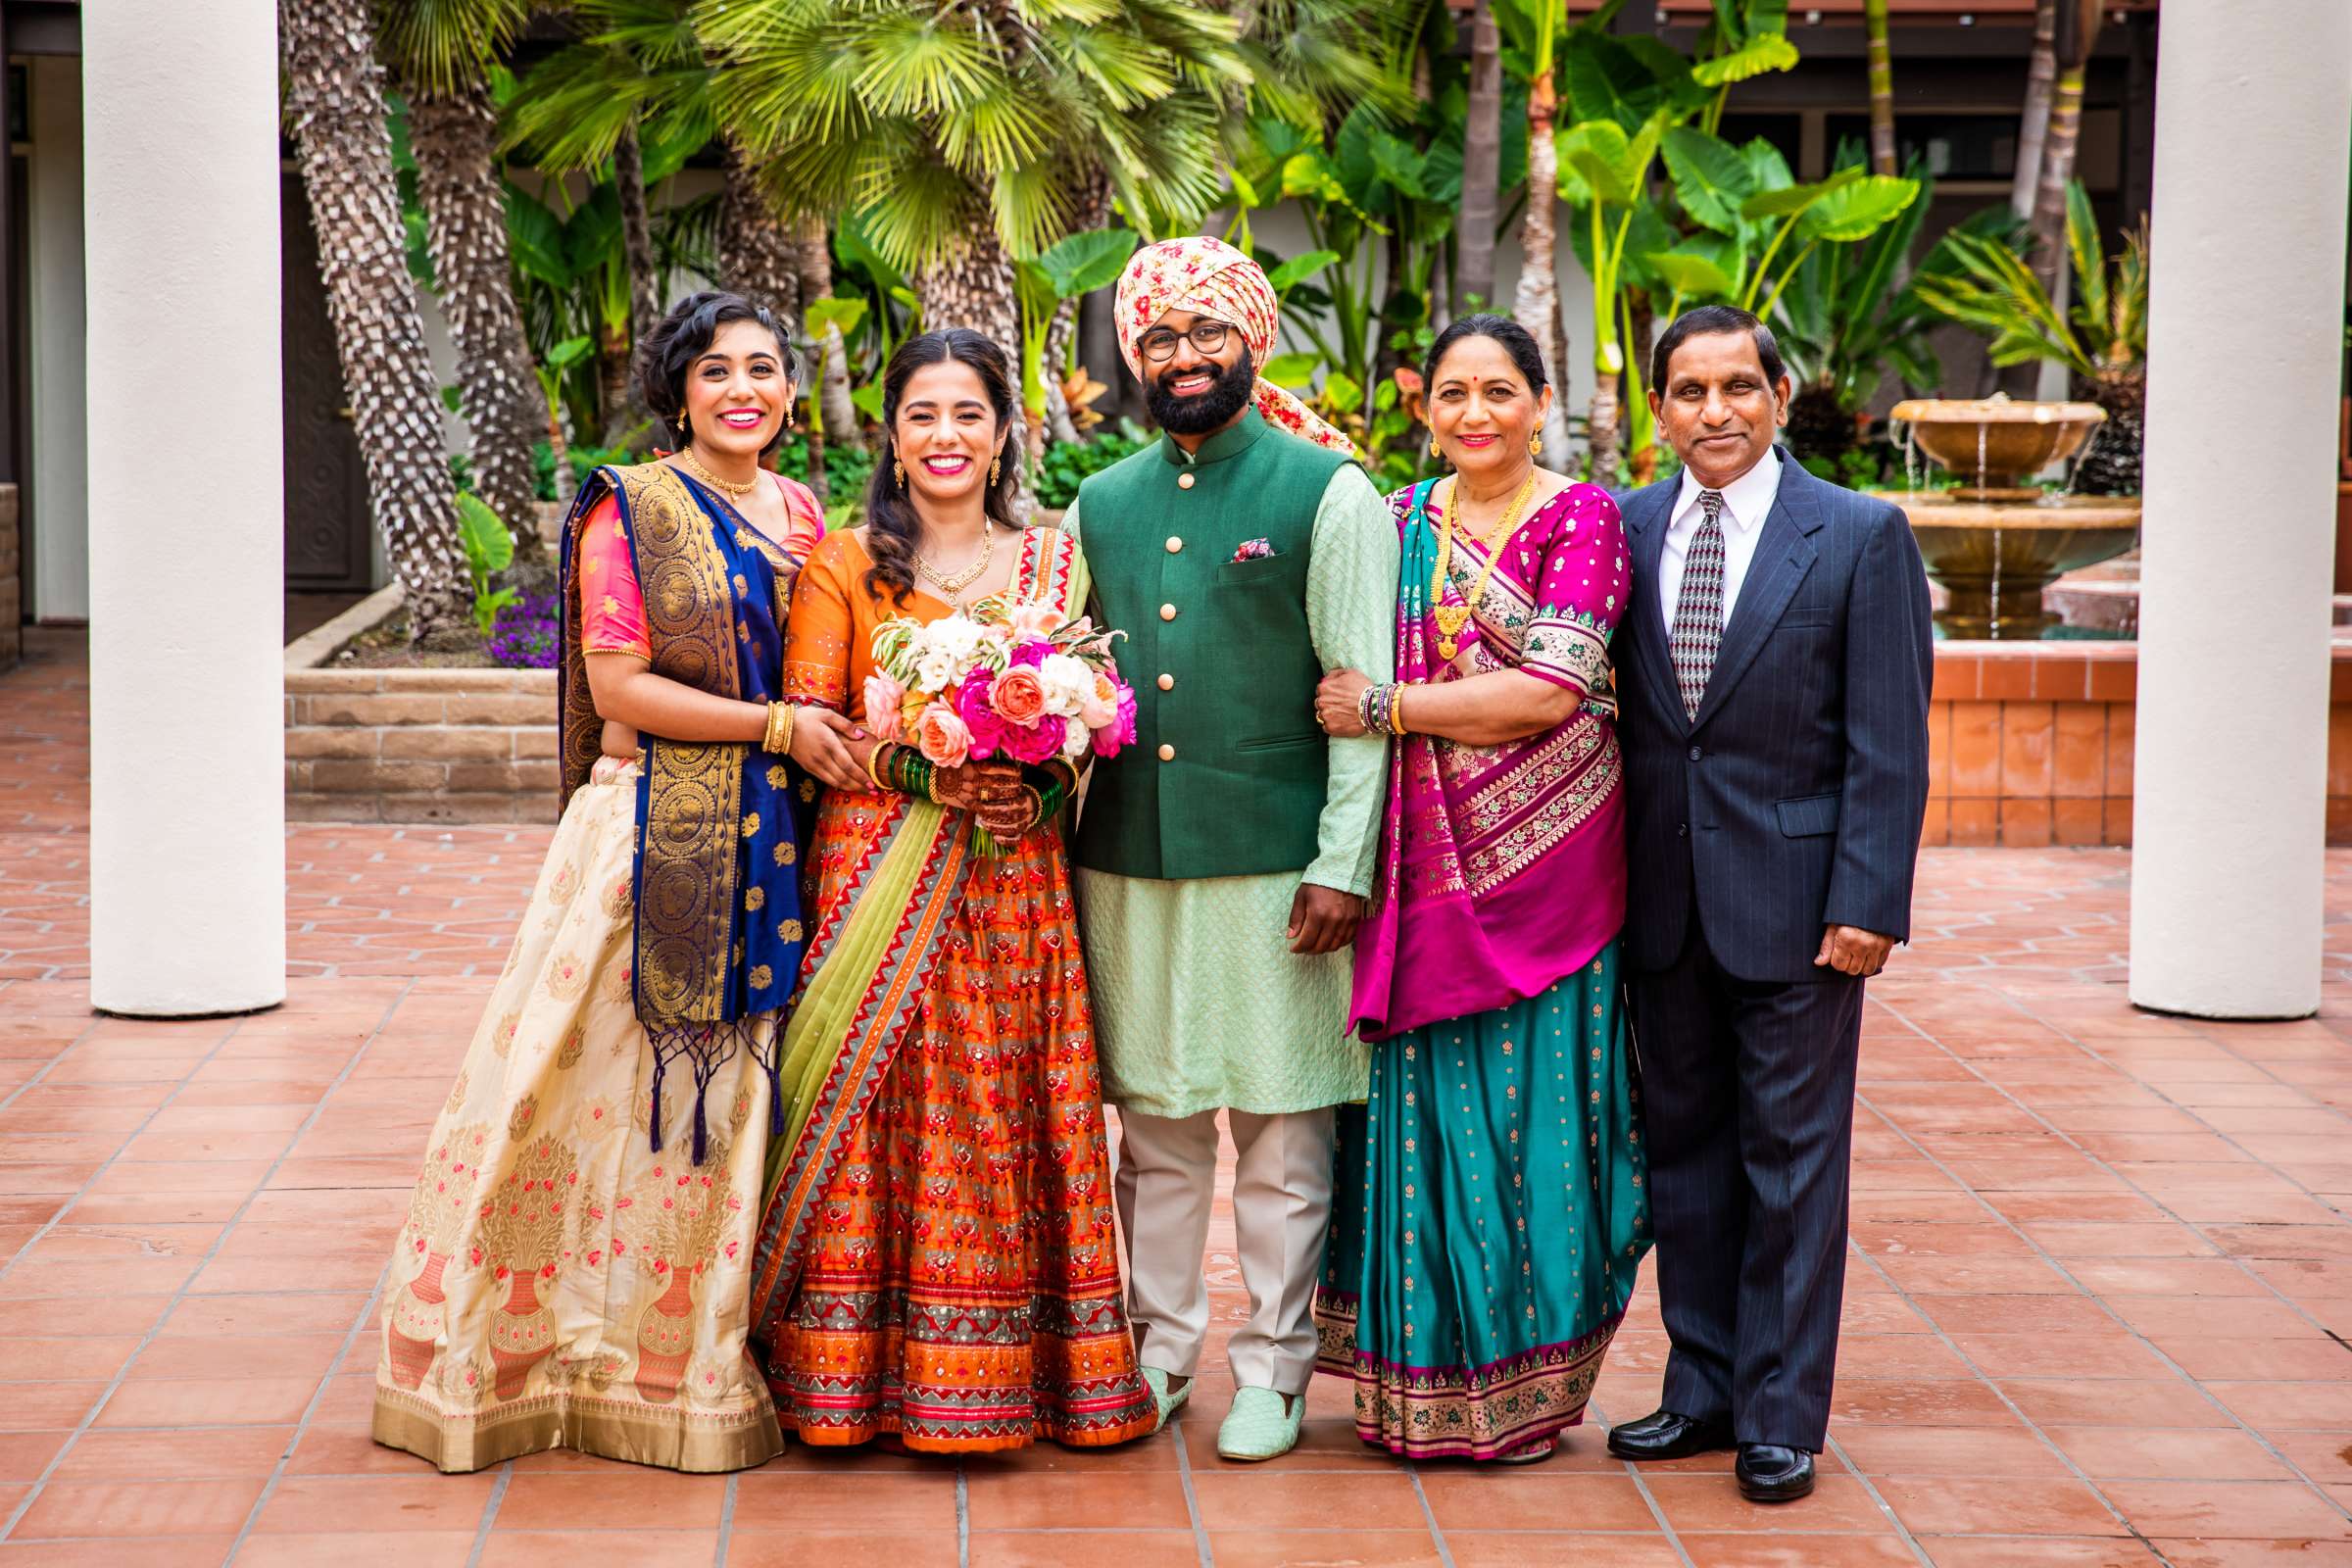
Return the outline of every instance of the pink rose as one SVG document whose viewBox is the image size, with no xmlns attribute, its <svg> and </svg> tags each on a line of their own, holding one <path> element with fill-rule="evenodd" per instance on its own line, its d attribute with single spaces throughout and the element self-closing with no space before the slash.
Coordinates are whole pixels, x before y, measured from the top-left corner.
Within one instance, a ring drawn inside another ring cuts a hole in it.
<svg viewBox="0 0 2352 1568">
<path fill-rule="evenodd" d="M 903 684 L 888 674 L 876 672 L 865 678 L 863 696 L 866 727 L 880 740 L 895 741 L 902 736 L 901 706 L 906 694 Z"/>
<path fill-rule="evenodd" d="M 1067 733 L 1067 720 L 1056 714 L 1043 714 L 1033 727 L 1012 727 L 1005 732 L 1004 747 L 1005 754 L 1024 763 L 1041 763 L 1057 755 L 1062 749 Z"/>
<path fill-rule="evenodd" d="M 1035 640 L 1021 643 L 1014 647 L 1009 656 L 1008 664 L 1033 668 L 1039 665 L 1055 651 L 1051 642 Z"/>
<path fill-rule="evenodd" d="M 1093 693 L 1090 698 L 1081 704 L 1078 718 L 1089 730 L 1099 730 L 1115 723 L 1118 712 L 1119 688 L 1107 677 L 1097 671 L 1094 677 Z"/>
<path fill-rule="evenodd" d="M 944 704 L 935 703 L 924 710 L 915 728 L 915 743 L 921 755 L 937 766 L 952 767 L 963 765 L 967 759 L 972 740 L 971 732 L 960 718 Z"/>
<path fill-rule="evenodd" d="M 1064 623 L 1064 617 L 1056 611 L 1048 606 L 1031 602 L 1024 602 L 1014 606 L 1007 613 L 1005 622 L 1012 631 L 1025 639 L 1048 638 Z"/>
<path fill-rule="evenodd" d="M 975 760 L 987 760 L 1003 749 L 1006 728 L 991 704 L 993 677 L 984 666 L 978 666 L 964 677 L 955 698 L 955 710 L 970 734 L 969 757 Z"/>
<path fill-rule="evenodd" d="M 1109 757 L 1121 748 L 1134 742 L 1137 734 L 1137 701 L 1132 689 L 1121 684 L 1117 694 L 1115 723 L 1095 728 L 1092 744 L 1097 757 Z"/>
<path fill-rule="evenodd" d="M 1037 723 L 1046 710 L 1046 692 L 1033 664 L 1017 662 L 997 677 L 993 685 L 992 699 L 996 713 L 1009 725 L 1026 727 Z"/>
</svg>

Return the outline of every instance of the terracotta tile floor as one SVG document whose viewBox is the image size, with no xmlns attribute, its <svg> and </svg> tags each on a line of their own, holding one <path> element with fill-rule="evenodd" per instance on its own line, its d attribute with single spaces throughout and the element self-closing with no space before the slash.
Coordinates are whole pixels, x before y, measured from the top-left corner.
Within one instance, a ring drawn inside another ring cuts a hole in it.
<svg viewBox="0 0 2352 1568">
<path fill-rule="evenodd" d="M 2132 1012 L 2121 996 L 2130 857 L 2119 851 L 1929 851 L 1919 900 L 1923 939 L 1871 993 L 1857 1118 L 1853 1237 L 1837 1412 L 1816 1496 L 1768 1512 L 1739 1499 L 1722 1457 L 1639 1471 L 1608 1460 L 1590 1427 L 1546 1467 L 1501 1472 L 1373 1459 L 1354 1445 L 1341 1390 L 1319 1380 L 1302 1451 L 1269 1468 L 1220 1464 L 1212 1437 L 1229 1386 L 1211 1376 L 1176 1434 L 1096 1457 L 1050 1451 L 968 1465 L 793 1452 L 756 1474 L 697 1479 L 553 1454 L 449 1479 L 367 1441 L 375 1290 L 415 1159 L 539 860 L 542 830 L 298 827 L 287 834 L 294 980 L 286 1006 L 252 1018 L 152 1024 L 93 1017 L 85 994 L 84 679 L 74 640 L 39 634 L 31 666 L 0 681 L 0 1563 L 542 1564 L 591 1552 L 634 1562 L 753 1565 L 1349 1564 L 2078 1568 L 2352 1565 L 2352 944 L 2338 935 L 2321 1019 L 2267 1027 L 2203 1025 Z M 1645 1287 L 1596 1392 L 1600 1424 L 1651 1408 L 1666 1348 Z M 1220 1219 L 1214 1279 L 1221 1317 L 1240 1316 L 1229 1225 Z M 2352 858 L 2331 856 L 2333 931 L 2352 918 Z"/>
</svg>

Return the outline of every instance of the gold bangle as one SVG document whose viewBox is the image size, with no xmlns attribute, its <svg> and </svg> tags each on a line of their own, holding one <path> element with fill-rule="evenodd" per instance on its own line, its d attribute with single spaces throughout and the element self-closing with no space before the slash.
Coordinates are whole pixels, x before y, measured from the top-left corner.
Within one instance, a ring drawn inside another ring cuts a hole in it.
<svg viewBox="0 0 2352 1568">
<path fill-rule="evenodd" d="M 877 765 L 888 744 L 883 742 L 878 742 L 868 750 L 864 764 L 864 770 L 878 792 L 885 792 L 890 788 L 879 776 Z"/>
<path fill-rule="evenodd" d="M 760 749 L 777 756 L 789 756 L 797 711 L 793 705 L 779 701 L 772 701 L 767 704 L 767 720 Z"/>
<path fill-rule="evenodd" d="M 1392 689 L 1389 717 L 1391 734 L 1403 735 L 1406 731 L 1401 715 L 1401 706 L 1406 684 L 1398 681 Z"/>
</svg>

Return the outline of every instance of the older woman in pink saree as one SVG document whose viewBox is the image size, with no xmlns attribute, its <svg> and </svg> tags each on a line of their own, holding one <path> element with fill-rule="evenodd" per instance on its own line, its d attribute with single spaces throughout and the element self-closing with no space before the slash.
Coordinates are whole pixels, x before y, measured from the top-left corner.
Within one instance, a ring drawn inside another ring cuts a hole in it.
<svg viewBox="0 0 2352 1568">
<path fill-rule="evenodd" d="M 1318 692 L 1317 714 L 1331 733 L 1396 736 L 1376 906 L 1358 936 L 1352 1018 L 1374 1050 L 1367 1102 L 1341 1111 L 1332 1222 L 1318 1305 L 1322 1369 L 1353 1381 L 1358 1436 L 1398 1455 L 1521 1461 L 1545 1458 L 1582 1415 L 1649 1245 L 1639 1114 L 1616 968 L 1627 878 L 1608 641 L 1630 594 L 1629 555 L 1614 504 L 1603 490 L 1541 470 L 1531 453 L 1548 392 L 1533 339 L 1512 321 L 1482 315 L 1459 319 L 1439 338 L 1427 373 L 1431 429 L 1457 471 L 1391 496 L 1403 540 L 1396 684 L 1373 685 L 1351 670 L 1328 675 Z"/>
</svg>

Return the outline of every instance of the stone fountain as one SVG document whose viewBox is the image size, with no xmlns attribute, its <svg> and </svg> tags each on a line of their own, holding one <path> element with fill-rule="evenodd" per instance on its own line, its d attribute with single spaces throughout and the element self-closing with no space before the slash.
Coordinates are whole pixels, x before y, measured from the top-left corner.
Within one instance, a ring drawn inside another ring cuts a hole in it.
<svg viewBox="0 0 2352 1568">
<path fill-rule="evenodd" d="M 2107 415 L 2093 403 L 2012 401 L 2004 395 L 1983 400 L 1915 399 L 1895 404 L 1890 419 L 1908 427 L 1908 440 L 1945 469 L 1971 481 L 1944 492 L 1910 490 L 1874 492 L 1905 509 L 1932 577 L 1945 588 L 1949 602 L 1935 617 L 1948 639 L 2009 639 L 2038 638 L 2056 618 L 2043 607 L 2042 592 L 2063 573 L 2123 554 L 2137 542 L 2139 498 L 2049 495 L 2026 480 L 2044 466 L 2072 456 Z"/>
</svg>

